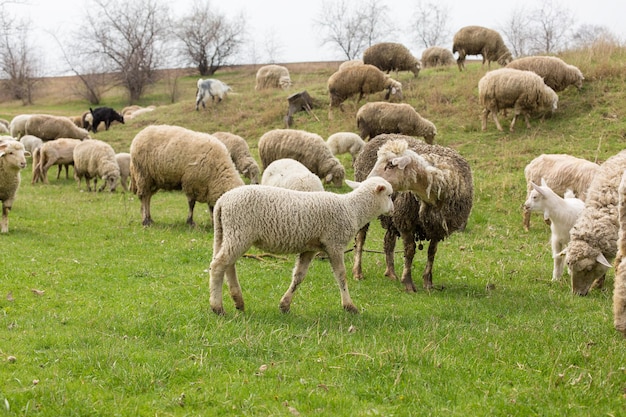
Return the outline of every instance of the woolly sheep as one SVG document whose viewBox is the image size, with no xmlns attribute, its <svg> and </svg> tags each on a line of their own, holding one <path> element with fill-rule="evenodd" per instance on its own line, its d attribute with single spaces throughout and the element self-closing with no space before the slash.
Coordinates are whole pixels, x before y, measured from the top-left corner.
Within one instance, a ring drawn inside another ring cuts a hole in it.
<svg viewBox="0 0 626 417">
<path fill-rule="evenodd" d="M 142 108 L 141 106 L 137 105 L 132 105 L 124 107 L 121 111 L 120 114 L 125 118 L 134 112 Z"/>
<path fill-rule="evenodd" d="M 533 190 L 524 204 L 524 210 L 542 212 L 545 220 L 550 220 L 551 234 L 551 246 L 553 261 L 553 266 L 552 281 L 558 281 L 563 274 L 564 264 L 564 258 L 561 253 L 567 245 L 570 239 L 570 231 L 584 207 L 584 202 L 580 199 L 575 197 L 571 190 L 566 191 L 564 197 L 559 196 L 547 185 L 544 178 L 540 186 L 531 181 Z"/>
<path fill-rule="evenodd" d="M 115 188 L 120 177 L 120 170 L 115 157 L 116 154 L 112 146 L 103 141 L 94 139 L 80 142 L 74 149 L 73 155 L 74 159 L 74 175 L 80 190 L 81 179 L 84 177 L 86 181 L 87 191 L 91 191 L 90 179 L 94 179 L 94 191 L 97 187 L 97 179 L 101 178 L 104 184 L 96 191 L 103 191 L 106 187 L 112 192 Z"/>
<path fill-rule="evenodd" d="M 401 83 L 393 79 L 373 65 L 360 65 L 352 66 L 336 72 L 330 76 L 327 84 L 330 97 L 330 108 L 337 107 L 343 110 L 342 103 L 351 96 L 358 94 L 357 102 L 361 100 L 364 95 L 375 93 L 386 90 L 385 100 L 389 100 L 392 96 L 402 101 L 402 87 Z"/>
<path fill-rule="evenodd" d="M 316 134 L 301 130 L 287 129 L 276 129 L 264 133 L 258 142 L 258 151 L 264 170 L 268 167 L 270 163 L 278 159 L 287 158 L 295 159 L 303 164 L 326 183 L 332 183 L 337 187 L 341 187 L 345 176 L 345 169 L 339 160 L 335 157 L 322 137 Z"/>
<path fill-rule="evenodd" d="M 450 50 L 446 48 L 435 46 L 426 49 L 422 52 L 421 61 L 424 68 L 447 66 L 453 65 L 455 61 L 454 56 Z"/>
<path fill-rule="evenodd" d="M 501 66 L 505 66 L 512 60 L 512 56 L 509 50 L 506 46 L 501 36 L 497 31 L 487 28 L 479 26 L 467 26 L 462 28 L 454 35 L 452 53 L 458 53 L 457 64 L 460 71 L 465 70 L 465 59 L 467 55 L 482 55 L 482 64 L 487 63 L 489 69 L 491 61 L 497 61 Z"/>
<path fill-rule="evenodd" d="M 358 154 L 362 149 L 365 144 L 363 140 L 358 134 L 351 132 L 337 132 L 330 135 L 327 140 L 327 144 L 331 150 L 332 154 L 336 156 L 337 155 L 348 153 L 351 155 L 353 164 Z"/>
<path fill-rule="evenodd" d="M 558 57 L 550 56 L 529 56 L 513 60 L 505 67 L 515 69 L 531 71 L 542 77 L 545 83 L 556 92 L 564 91 L 568 86 L 573 85 L 580 89 L 582 88 L 584 77 L 581 71 L 575 66 L 568 64 Z"/>
<path fill-rule="evenodd" d="M 524 173 L 526 184 L 526 199 L 527 201 L 533 189 L 532 183 L 541 183 L 543 178 L 547 185 L 558 195 L 563 197 L 566 190 L 569 189 L 581 200 L 585 201 L 588 188 L 593 178 L 599 169 L 599 165 L 593 162 L 566 154 L 541 154 L 525 166 Z M 524 206 L 523 215 L 523 226 L 526 231 L 529 231 L 531 214 Z"/>
<path fill-rule="evenodd" d="M 196 111 L 199 110 L 199 106 L 201 102 L 203 108 L 206 108 L 206 102 L 210 97 L 212 102 L 214 102 L 217 96 L 217 103 L 221 102 L 228 92 L 233 90 L 232 88 L 222 81 L 215 79 L 199 79 L 197 82 L 196 107 Z"/>
<path fill-rule="evenodd" d="M 614 263 L 615 267 L 615 275 L 613 297 L 613 306 L 614 328 L 626 337 L 626 242 L 626 170 L 622 176 L 618 190 L 618 198 L 619 232 L 617 244 L 618 250 L 616 258 Z"/>
<path fill-rule="evenodd" d="M 439 242 L 456 232 L 465 229 L 473 203 L 473 180 L 470 166 L 464 158 L 453 149 L 437 145 L 430 145 L 409 136 L 390 134 L 382 134 L 368 142 L 355 163 L 355 179 L 377 176 L 381 176 L 392 184 L 394 191 L 399 192 L 394 201 L 394 210 L 391 217 L 381 217 L 381 224 L 387 229 L 384 241 L 387 268 L 385 275 L 396 280 L 394 268 L 394 250 L 396 237 L 401 235 L 404 245 L 404 267 L 401 281 L 409 292 L 417 291 L 410 274 L 417 240 L 421 250 L 423 241 L 430 241 L 428 249 L 427 262 L 422 276 L 424 288 L 429 289 L 433 288 L 432 276 L 433 266 Z M 364 228 L 356 235 L 353 274 L 356 279 L 363 279 L 361 261 L 367 228 Z"/>
<path fill-rule="evenodd" d="M 320 179 L 305 166 L 300 162 L 290 158 L 283 158 L 271 162 L 264 171 L 261 180 L 261 184 L 271 186 L 303 191 L 324 191 L 324 187 Z"/>
<path fill-rule="evenodd" d="M 10 132 L 9 127 L 4 124 L 5 123 L 0 123 L 0 134 L 10 134 Z"/>
<path fill-rule="evenodd" d="M 432 144 L 437 133 L 436 125 L 419 115 L 411 105 L 403 103 L 371 102 L 365 104 L 357 111 L 356 118 L 357 127 L 360 131 L 361 138 L 365 139 L 374 137 L 383 133 L 396 133 L 410 136 L 423 137 L 427 143 Z"/>
<path fill-rule="evenodd" d="M 19 140 L 24 146 L 25 150 L 31 153 L 32 154 L 35 150 L 36 149 L 42 146 L 44 142 L 39 138 L 35 136 L 31 135 L 23 135 Z"/>
<path fill-rule="evenodd" d="M 0 142 L 0 199 L 2 202 L 2 217 L 0 221 L 0 233 L 8 233 L 9 230 L 8 215 L 11 209 L 21 182 L 20 170 L 26 167 L 26 156 L 29 156 L 29 152 L 24 149 L 24 145 L 18 141 L 10 139 L 2 139 Z"/>
<path fill-rule="evenodd" d="M 626 149 L 608 159 L 602 164 L 587 190 L 587 197 L 584 208 L 570 233 L 570 241 L 565 251 L 565 259 L 572 282 L 572 292 L 579 295 L 586 295 L 592 286 L 602 287 L 606 271 L 612 266 L 610 261 L 614 259 L 617 251 L 617 243 L 619 226 L 618 209 L 619 198 L 618 190 L 622 175 L 626 167 Z"/>
<path fill-rule="evenodd" d="M 347 68 L 352 66 L 363 65 L 364 63 L 362 59 L 352 59 L 354 60 L 350 60 L 342 62 L 339 66 L 338 71 L 340 71 Z"/>
<path fill-rule="evenodd" d="M 249 179 L 251 184 L 258 184 L 260 171 L 258 164 L 251 154 L 249 147 L 245 139 L 240 136 L 227 132 L 216 132 L 212 134 L 221 141 L 225 145 L 228 150 L 237 170 L 243 175 Z"/>
<path fill-rule="evenodd" d="M 420 60 L 415 58 L 407 47 L 399 43 L 387 42 L 381 42 L 368 47 L 363 54 L 363 63 L 373 65 L 385 72 L 395 71 L 396 73 L 400 71 L 410 71 L 417 77 L 422 66 Z"/>
<path fill-rule="evenodd" d="M 32 115 L 30 114 L 20 114 L 13 117 L 9 125 L 10 135 L 14 138 L 19 140 L 22 136 L 26 134 L 26 129 L 25 125 L 28 120 Z"/>
<path fill-rule="evenodd" d="M 29 117 L 25 125 L 25 134 L 33 135 L 38 137 L 45 141 L 61 138 L 65 138 L 84 139 L 89 137 L 89 134 L 86 129 L 77 127 L 70 119 L 64 116 L 59 116 L 40 114 Z"/>
<path fill-rule="evenodd" d="M 142 224 L 146 226 L 153 223 L 150 212 L 150 199 L 159 189 L 170 190 L 182 189 L 187 197 L 189 210 L 186 224 L 194 227 L 193 212 L 196 202 L 208 203 L 211 209 L 219 197 L 227 191 L 244 184 L 235 167 L 226 146 L 214 136 L 175 126 L 163 125 L 152 125 L 145 128 L 134 137 L 130 146 L 131 162 L 130 166 L 131 178 L 131 189 L 141 201 Z"/>
<path fill-rule="evenodd" d="M 128 183 L 130 176 L 130 153 L 125 152 L 121 152 L 115 154 L 115 159 L 118 165 L 120 172 L 120 182 L 125 193 L 128 191 Z M 113 191 L 116 189 L 114 187 Z"/>
<path fill-rule="evenodd" d="M 0 118 L 0 124 L 7 128 L 8 129 L 10 125 L 10 122 L 7 120 L 3 118 Z"/>
<path fill-rule="evenodd" d="M 152 105 L 150 106 L 144 107 L 136 109 L 133 111 L 129 112 L 128 111 L 126 115 L 123 115 L 124 119 L 127 120 L 131 120 L 146 113 L 153 112 L 156 108 L 156 106 Z"/>
<path fill-rule="evenodd" d="M 271 88 L 275 88 L 288 89 L 292 84 L 289 71 L 286 67 L 278 65 L 273 64 L 269 65 L 266 65 L 259 68 L 256 74 L 256 81 L 255 90 L 259 90 Z"/>
<path fill-rule="evenodd" d="M 33 161 L 33 173 L 32 182 L 33 184 L 39 180 L 48 185 L 47 171 L 54 165 L 58 165 L 60 170 L 62 166 L 74 165 L 74 149 L 82 141 L 78 139 L 62 138 L 45 142 L 39 149 L 35 150 Z"/>
<path fill-rule="evenodd" d="M 556 93 L 543 82 L 542 78 L 533 72 L 507 68 L 502 68 L 488 72 L 481 78 L 478 84 L 479 102 L 483 108 L 482 117 L 482 131 L 486 130 L 487 118 L 490 112 L 499 131 L 503 131 L 497 116 L 498 111 L 509 108 L 514 108 L 514 115 L 510 127 L 510 131 L 514 131 L 514 126 L 518 115 L 523 114 L 528 128 L 530 128 L 529 114 L 534 111 L 544 112 L 549 111 L 553 112 L 557 109 L 558 97 Z"/>
<path fill-rule="evenodd" d="M 226 275 L 231 296 L 238 310 L 244 310 L 244 302 L 236 271 L 236 261 L 253 245 L 265 251 L 276 253 L 293 253 L 298 254 L 290 286 L 280 301 L 280 310 L 285 313 L 289 311 L 294 293 L 303 280 L 317 252 L 323 251 L 328 255 L 340 292 L 343 309 L 352 313 L 359 313 L 350 296 L 345 275 L 344 252 L 348 243 L 359 229 L 379 215 L 390 212 L 394 207 L 391 199 L 392 189 L 388 182 L 380 178 L 373 178 L 363 182 L 349 194 L 338 194 L 327 192 L 306 192 L 259 185 L 240 187 L 227 192 L 216 203 L 214 213 L 214 241 L 213 256 L 210 266 L 210 306 L 216 314 L 224 314 L 222 295 L 223 280 Z"/>
</svg>

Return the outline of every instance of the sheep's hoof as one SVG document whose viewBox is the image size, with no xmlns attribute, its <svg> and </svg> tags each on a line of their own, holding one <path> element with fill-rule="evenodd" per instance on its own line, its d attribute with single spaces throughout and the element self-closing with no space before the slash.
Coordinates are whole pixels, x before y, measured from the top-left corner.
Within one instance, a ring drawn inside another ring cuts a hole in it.
<svg viewBox="0 0 626 417">
<path fill-rule="evenodd" d="M 395 273 L 395 271 L 389 269 L 385 271 L 384 276 L 388 277 L 390 280 L 397 281 L 397 276 Z"/>
<path fill-rule="evenodd" d="M 406 282 L 404 283 L 405 287 L 405 291 L 409 293 L 413 293 L 417 292 L 417 289 L 413 282 L 412 281 L 410 282 Z"/>
<path fill-rule="evenodd" d="M 285 314 L 290 312 L 290 306 L 289 304 L 285 304 L 281 303 L 280 305 L 280 309 L 282 313 L 286 313 Z"/>
<path fill-rule="evenodd" d="M 216 314 L 221 316 L 225 315 L 225 311 L 223 307 L 221 306 L 217 307 L 212 307 L 212 311 Z"/>
<path fill-rule="evenodd" d="M 354 304 L 343 305 L 344 310 L 353 314 L 359 314 L 359 310 L 357 308 Z"/>
</svg>

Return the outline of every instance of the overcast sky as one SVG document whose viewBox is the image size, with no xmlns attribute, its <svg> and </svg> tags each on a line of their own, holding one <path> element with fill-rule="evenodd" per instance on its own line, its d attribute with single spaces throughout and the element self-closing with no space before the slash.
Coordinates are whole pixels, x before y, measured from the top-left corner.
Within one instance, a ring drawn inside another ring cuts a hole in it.
<svg viewBox="0 0 626 417">
<path fill-rule="evenodd" d="M 211 5 L 231 19 L 243 12 L 247 21 L 249 38 L 254 41 L 254 48 L 248 46 L 246 56 L 251 57 L 253 48 L 259 60 L 269 57 L 263 47 L 269 42 L 275 45 L 274 50 L 275 61 L 284 63 L 297 62 L 341 60 L 346 58 L 330 47 L 320 45 L 320 34 L 314 23 L 320 16 L 322 1 L 310 0 L 299 1 L 291 0 L 212 0 Z M 91 0 L 23 0 L 27 5 L 12 5 L 8 7 L 14 15 L 29 17 L 33 27 L 33 43 L 42 49 L 46 75 L 56 75 L 62 68 L 55 56 L 60 53 L 50 33 L 61 39 L 67 39 L 72 30 L 85 15 Z M 465 25 L 479 25 L 497 29 L 503 26 L 514 10 L 522 6 L 528 10 L 538 9 L 542 0 L 511 1 L 505 0 L 473 0 L 469 1 L 423 0 L 445 6 L 450 10 L 450 29 L 453 33 Z M 553 0 L 553 4 L 570 10 L 577 24 L 604 25 L 622 40 L 626 40 L 626 26 L 624 22 L 626 14 L 626 0 Z M 402 42 L 417 55 L 421 56 L 421 48 L 408 30 L 419 0 L 378 0 L 388 7 L 390 18 L 399 30 L 392 38 L 383 40 Z M 176 16 L 191 11 L 192 0 L 165 1 Z M 440 46 L 451 47 L 451 37 L 446 45 Z"/>
</svg>

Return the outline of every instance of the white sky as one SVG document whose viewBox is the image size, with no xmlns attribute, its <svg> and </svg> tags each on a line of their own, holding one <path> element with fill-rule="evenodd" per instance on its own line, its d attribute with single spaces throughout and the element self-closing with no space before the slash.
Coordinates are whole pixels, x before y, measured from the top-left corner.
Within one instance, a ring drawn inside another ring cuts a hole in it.
<svg viewBox="0 0 626 417">
<path fill-rule="evenodd" d="M 253 40 L 255 47 L 247 46 L 245 54 L 250 58 L 254 49 L 257 63 L 263 63 L 268 57 L 264 44 L 275 44 L 274 61 L 282 63 L 337 60 L 346 58 L 328 46 L 320 46 L 320 34 L 314 23 L 320 16 L 322 0 L 211 0 L 211 6 L 231 19 L 243 12 L 248 24 L 249 38 Z M 30 17 L 33 28 L 33 43 L 42 50 L 46 75 L 56 75 L 63 69 L 57 58 L 60 53 L 51 33 L 62 39 L 67 38 L 83 17 L 90 0 L 22 0 L 28 5 L 9 5 L 9 10 L 16 16 Z M 522 6 L 527 10 L 538 9 L 542 0 L 472 0 L 468 1 L 440 0 L 423 0 L 424 3 L 432 2 L 449 7 L 450 13 L 450 29 L 452 34 L 462 27 L 468 25 L 479 25 L 497 29 L 503 26 L 514 10 Z M 553 0 L 553 4 L 570 9 L 577 25 L 586 24 L 607 26 L 622 41 L 626 40 L 626 26 L 623 21 L 626 14 L 626 0 Z M 419 0 L 378 0 L 388 6 L 390 18 L 399 29 L 393 38 L 382 40 L 402 42 L 419 57 L 422 50 L 408 29 Z M 175 15 L 185 14 L 190 10 L 194 0 L 165 1 Z M 448 45 L 440 45 L 451 48 L 451 37 Z"/>
</svg>

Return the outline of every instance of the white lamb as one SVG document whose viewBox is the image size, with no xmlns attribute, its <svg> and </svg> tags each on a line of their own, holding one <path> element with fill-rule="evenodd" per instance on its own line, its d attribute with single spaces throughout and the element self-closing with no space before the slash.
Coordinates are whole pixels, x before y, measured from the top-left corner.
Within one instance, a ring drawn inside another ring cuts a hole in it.
<svg viewBox="0 0 626 417">
<path fill-rule="evenodd" d="M 334 156 L 341 154 L 349 153 L 352 156 L 352 164 L 365 144 L 364 140 L 357 134 L 352 132 L 337 132 L 328 136 L 327 143 Z"/>
<path fill-rule="evenodd" d="M 0 233 L 8 233 L 8 215 L 16 196 L 21 181 L 20 170 L 26 167 L 26 158 L 29 154 L 20 142 L 10 139 L 0 139 L 0 199 L 2 202 L 2 217 L 0 221 Z"/>
<path fill-rule="evenodd" d="M 358 310 L 352 301 L 347 287 L 344 259 L 344 251 L 359 229 L 380 215 L 390 212 L 394 207 L 391 198 L 392 186 L 383 178 L 371 178 L 359 184 L 350 182 L 350 186 L 357 186 L 351 193 L 337 194 L 329 192 L 304 192 L 260 185 L 252 185 L 236 188 L 226 192 L 218 200 L 214 209 L 214 241 L 213 256 L 210 266 L 210 306 L 216 314 L 224 314 L 222 291 L 225 274 L 231 295 L 237 309 L 244 310 L 244 302 L 236 271 L 236 261 L 253 245 L 263 250 L 274 253 L 298 254 L 290 285 L 280 302 L 280 310 L 288 313 L 295 290 L 303 280 L 312 261 L 319 251 L 327 252 L 340 291 L 343 309 L 358 314 Z"/>
<path fill-rule="evenodd" d="M 304 165 L 298 161 L 290 158 L 282 158 L 274 161 L 264 170 L 261 181 L 261 185 L 266 185 L 302 191 L 324 191 L 324 187 L 319 177 L 314 174 Z"/>
<path fill-rule="evenodd" d="M 563 252 L 570 240 L 570 231 L 578 218 L 584 207 L 584 202 L 580 199 L 575 197 L 571 190 L 566 190 L 564 198 L 555 193 L 546 183 L 543 178 L 540 186 L 531 182 L 533 190 L 524 204 L 524 208 L 529 211 L 543 212 L 545 220 L 550 220 L 551 236 L 551 243 L 553 262 L 553 268 L 552 281 L 558 281 L 563 274 L 565 258 Z"/>
</svg>

